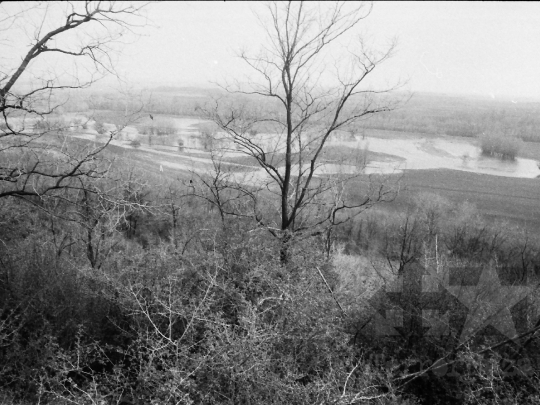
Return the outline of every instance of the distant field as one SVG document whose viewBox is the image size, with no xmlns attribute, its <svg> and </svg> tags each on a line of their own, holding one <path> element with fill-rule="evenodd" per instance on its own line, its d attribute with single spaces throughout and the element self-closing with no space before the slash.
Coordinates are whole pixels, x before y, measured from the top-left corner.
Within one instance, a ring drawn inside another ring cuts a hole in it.
<svg viewBox="0 0 540 405">
<path fill-rule="evenodd" d="M 427 191 L 437 193 L 456 203 L 467 201 L 474 204 L 482 215 L 492 218 L 505 219 L 534 231 L 540 230 L 540 179 L 530 179 L 512 178 L 478 174 L 467 172 L 439 169 L 441 170 L 425 170 L 405 171 L 401 179 L 403 190 L 395 202 L 391 204 L 396 208 L 406 204 L 407 199 L 418 192 Z"/>
<path fill-rule="evenodd" d="M 366 129 L 365 132 L 366 136 L 374 137 L 384 139 L 406 139 L 429 138 L 435 138 L 453 140 L 462 140 L 462 141 L 479 145 L 477 138 L 453 136 L 436 134 L 397 131 L 376 129 Z M 540 160 L 540 142 L 523 142 L 523 146 L 517 154 L 518 157 Z"/>
<path fill-rule="evenodd" d="M 540 179 L 526 179 L 495 176 L 454 170 L 439 169 L 435 170 L 406 170 L 403 174 L 386 176 L 390 182 L 401 181 L 401 193 L 395 201 L 386 205 L 389 209 L 396 210 L 404 209 L 409 198 L 422 191 L 427 191 L 439 194 L 456 203 L 467 201 L 475 205 L 480 213 L 489 218 L 507 220 L 516 225 L 522 226 L 537 233 L 540 228 Z M 152 174 L 160 174 L 156 155 L 148 151 L 132 149 L 125 149 L 111 144 L 107 150 L 114 155 L 128 156 L 137 163 L 138 167 Z M 232 163 L 258 167 L 252 158 L 245 157 L 227 159 Z M 180 160 L 189 159 L 190 155 L 196 159 L 209 158 L 209 154 L 199 153 L 176 153 Z M 174 178 L 187 176 L 189 174 L 167 168 L 161 176 Z M 363 176 L 355 182 L 350 185 L 358 189 L 366 186 L 367 176 Z M 528 145 L 527 154 L 540 153 L 540 144 L 534 144 L 535 148 Z M 173 162 L 177 160 L 172 156 L 159 156 L 160 160 Z M 341 152 L 336 149 L 330 149 L 328 158 Z M 373 152 L 369 152 L 368 159 L 374 158 Z M 373 179 L 381 179 L 376 174 Z M 345 158 L 354 158 L 345 154 Z M 78 142 L 86 143 L 82 139 Z"/>
</svg>

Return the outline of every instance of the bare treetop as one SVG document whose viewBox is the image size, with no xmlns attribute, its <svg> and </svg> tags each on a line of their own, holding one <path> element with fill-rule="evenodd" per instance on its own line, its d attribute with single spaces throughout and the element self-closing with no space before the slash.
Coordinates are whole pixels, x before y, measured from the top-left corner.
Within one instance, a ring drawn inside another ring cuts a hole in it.
<svg viewBox="0 0 540 405">
<path fill-rule="evenodd" d="M 110 132 L 108 141 L 99 146 L 70 148 L 69 143 L 47 135 L 54 135 L 67 129 L 60 116 L 55 116 L 63 102 L 60 96 L 62 90 L 86 88 L 103 76 L 110 73 L 115 74 L 114 59 L 119 44 L 125 44 L 126 34 L 145 23 L 143 12 L 147 4 L 106 1 L 87 1 L 60 3 L 5 3 L 0 5 L 0 32 L 7 34 L 0 46 L 19 56 L 0 59 L 0 196 L 42 196 L 48 192 L 66 187 L 70 179 L 85 176 L 93 177 L 106 173 L 106 165 L 99 166 L 98 157 L 117 131 Z"/>
<path fill-rule="evenodd" d="M 62 74 L 64 81 L 71 84 L 64 85 L 58 82 L 59 77 L 48 69 L 49 73 L 42 76 L 28 75 L 28 79 L 41 79 L 43 87 L 34 90 L 34 94 L 43 89 L 49 89 L 86 86 L 92 83 L 96 78 L 105 73 L 114 73 L 113 58 L 113 45 L 119 42 L 126 33 L 138 25 L 144 24 L 141 13 L 146 3 L 125 4 L 114 2 L 87 2 L 54 3 L 38 4 L 31 7 L 24 4 L 2 4 L 0 7 L 3 17 L 0 21 L 0 31 L 11 32 L 23 24 L 30 41 L 25 54 L 21 55 L 21 61 L 11 60 L 8 66 L 2 66 L 0 96 L 4 97 L 8 96 L 13 87 L 21 78 L 31 63 L 33 68 L 37 58 L 52 55 L 59 56 L 63 55 L 83 59 L 91 65 L 84 64 L 77 77 L 68 76 L 70 80 L 65 80 L 67 76 Z M 81 73 L 90 74 L 86 81 L 80 82 Z"/>
<path fill-rule="evenodd" d="M 223 86 L 229 93 L 244 95 L 248 97 L 258 96 L 275 101 L 265 108 L 258 108 L 247 102 L 243 105 L 236 99 L 232 104 L 218 99 L 208 114 L 231 139 L 240 151 L 254 158 L 269 177 L 268 189 L 278 187 L 280 223 L 278 232 L 269 228 L 284 244 L 282 260 L 286 261 L 288 243 L 295 234 L 319 235 L 321 227 L 336 225 L 337 221 L 337 211 L 366 207 L 388 195 L 379 187 L 370 188 L 370 195 L 359 204 L 350 203 L 342 186 L 345 178 L 330 180 L 316 173 L 323 163 L 323 150 L 337 130 L 344 129 L 367 116 L 396 108 L 403 101 L 391 96 L 392 91 L 400 87 L 401 83 L 379 87 L 366 83 L 373 71 L 392 56 L 396 43 L 392 42 L 382 51 L 371 48 L 365 39 L 354 30 L 371 11 L 371 5 L 361 4 L 352 6 L 347 3 L 274 2 L 269 5 L 266 19 L 259 17 L 270 39 L 255 56 L 245 51 L 239 55 L 253 70 L 255 76 L 246 83 L 238 80 Z M 355 34 L 358 38 L 345 48 L 339 39 L 347 37 L 347 43 Z M 257 129 L 264 128 L 265 134 L 257 135 Z M 255 214 L 258 223 L 262 224 L 266 222 Z"/>
</svg>

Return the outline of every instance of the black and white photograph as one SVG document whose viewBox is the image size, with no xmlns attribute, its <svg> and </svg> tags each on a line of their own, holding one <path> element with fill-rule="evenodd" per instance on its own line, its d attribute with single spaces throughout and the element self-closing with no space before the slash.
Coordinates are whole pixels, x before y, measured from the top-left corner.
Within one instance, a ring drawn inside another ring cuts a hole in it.
<svg viewBox="0 0 540 405">
<path fill-rule="evenodd" d="M 540 404 L 540 2 L 453 1 L 0 1 L 0 405 L 371 405 Z"/>
</svg>

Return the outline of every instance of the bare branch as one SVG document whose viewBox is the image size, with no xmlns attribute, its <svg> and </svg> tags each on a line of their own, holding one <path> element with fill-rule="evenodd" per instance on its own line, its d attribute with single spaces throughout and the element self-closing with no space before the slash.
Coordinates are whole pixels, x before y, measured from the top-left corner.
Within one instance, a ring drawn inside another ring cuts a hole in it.
<svg viewBox="0 0 540 405">
<path fill-rule="evenodd" d="M 341 39 L 349 35 L 371 12 L 372 5 L 351 5 L 345 2 L 321 3 L 319 10 L 313 3 L 274 2 L 267 6 L 267 19 L 260 18 L 269 40 L 256 56 L 243 51 L 239 56 L 253 71 L 258 80 L 221 87 L 231 95 L 232 101 L 228 106 L 221 100 L 207 110 L 207 116 L 218 124 L 223 133 L 243 153 L 253 158 L 268 176 L 268 192 L 279 197 L 280 230 L 277 234 L 286 250 L 291 238 L 314 235 L 345 220 L 339 214 L 345 211 L 360 212 L 376 203 L 392 198 L 395 191 L 384 186 L 373 188 L 368 195 L 358 201 L 346 201 L 342 192 L 347 181 L 361 174 L 362 168 L 354 176 L 322 175 L 321 170 L 325 164 L 323 154 L 333 134 L 338 130 L 370 115 L 396 108 L 402 100 L 386 97 L 402 83 L 384 88 L 372 88 L 365 84 L 371 73 L 394 54 L 396 44 L 394 40 L 383 52 L 375 52 L 359 37 L 357 49 L 343 54 L 349 58 L 348 66 L 336 62 L 337 75 L 331 82 L 324 63 L 332 55 L 329 50 L 339 47 Z M 251 102 L 238 106 L 239 96 L 247 96 Z M 257 223 L 271 223 L 263 220 Z"/>
</svg>

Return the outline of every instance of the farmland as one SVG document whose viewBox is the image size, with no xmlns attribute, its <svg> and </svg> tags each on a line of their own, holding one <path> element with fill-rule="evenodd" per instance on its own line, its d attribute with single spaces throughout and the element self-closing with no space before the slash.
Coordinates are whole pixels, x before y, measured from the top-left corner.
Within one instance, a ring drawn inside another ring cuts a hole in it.
<svg viewBox="0 0 540 405">
<path fill-rule="evenodd" d="M 430 191 L 456 202 L 467 201 L 476 206 L 480 212 L 488 218 L 506 220 L 534 231 L 540 228 L 540 189 L 537 178 L 517 178 L 438 168 L 418 170 L 409 170 L 391 175 L 392 181 L 400 181 L 402 190 L 395 202 L 388 204 L 389 209 L 398 209 L 415 194 L 422 191 Z M 210 153 L 204 150 L 196 140 L 200 135 L 200 129 L 206 122 L 203 117 L 183 119 L 175 115 L 163 115 L 157 114 L 155 120 L 171 120 L 177 123 L 177 133 L 174 137 L 189 136 L 194 147 L 179 151 L 174 140 L 163 140 L 152 146 L 143 143 L 143 149 L 130 148 L 128 140 L 108 147 L 115 154 L 124 155 L 136 160 L 149 171 L 159 172 L 159 165 L 155 164 L 156 160 L 160 160 L 167 169 L 163 175 L 172 176 L 189 176 L 189 171 L 197 167 L 211 168 Z M 357 136 L 358 140 L 354 142 L 331 142 L 325 149 L 323 156 L 324 161 L 341 163 L 345 165 L 376 162 L 394 161 L 403 162 L 405 157 L 371 150 L 358 149 L 361 138 Z M 422 139 L 438 139 L 454 142 L 466 142 L 475 146 L 475 139 L 433 134 L 392 131 L 377 129 L 366 129 L 366 135 L 387 142 L 391 147 L 393 139 L 401 142 Z M 223 161 L 231 164 L 229 169 L 243 172 L 258 168 L 256 160 L 252 157 L 237 153 L 224 155 Z M 518 157 L 534 160 L 540 159 L 540 143 L 526 142 L 519 152 Z M 151 120 L 146 115 L 134 128 L 150 124 Z M 111 110 L 108 115 L 115 114 Z"/>
</svg>

